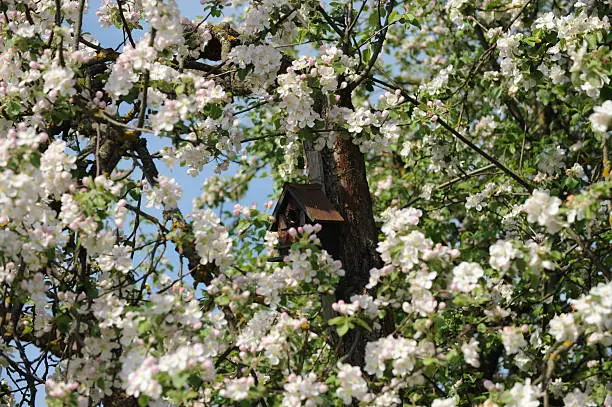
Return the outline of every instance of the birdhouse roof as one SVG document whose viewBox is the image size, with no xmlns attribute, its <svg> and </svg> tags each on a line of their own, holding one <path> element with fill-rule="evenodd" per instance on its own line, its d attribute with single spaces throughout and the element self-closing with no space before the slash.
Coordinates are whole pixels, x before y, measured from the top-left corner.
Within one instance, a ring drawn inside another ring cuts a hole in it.
<svg viewBox="0 0 612 407">
<path fill-rule="evenodd" d="M 286 183 L 283 188 L 283 191 L 278 201 L 273 214 L 275 218 L 278 218 L 279 212 L 286 207 L 286 203 L 290 198 L 298 205 L 300 209 L 304 211 L 311 222 L 340 222 L 345 220 L 340 213 L 335 209 L 324 193 L 320 184 L 308 184 Z M 273 230 L 277 224 L 276 220 L 272 226 Z"/>
</svg>

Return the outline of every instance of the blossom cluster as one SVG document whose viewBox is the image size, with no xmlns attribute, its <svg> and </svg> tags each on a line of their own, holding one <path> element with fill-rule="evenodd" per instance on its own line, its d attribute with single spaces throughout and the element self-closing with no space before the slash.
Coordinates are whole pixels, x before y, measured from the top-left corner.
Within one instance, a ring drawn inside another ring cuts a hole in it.
<svg viewBox="0 0 612 407">
<path fill-rule="evenodd" d="M 606 2 L 415 0 L 408 5 L 330 2 L 202 1 L 202 17 L 183 19 L 177 0 L 102 0 L 96 13 L 101 27 L 118 27 L 124 36 L 118 45 L 92 38 L 86 1 L 6 1 L 0 5 L 0 332 L 0 404 L 39 404 L 43 392 L 50 406 L 131 405 L 164 406 L 247 405 L 478 406 L 484 407 L 557 405 L 574 406 L 612 405 L 608 360 L 612 343 L 612 286 L 609 280 L 611 196 L 609 138 L 612 129 L 610 7 Z M 263 173 L 277 185 L 313 178 L 324 183 L 328 201 L 345 219 L 336 229 L 312 222 L 281 231 L 292 239 L 290 247 L 280 247 L 268 212 L 242 203 L 251 181 Z M 201 193 L 182 181 L 181 172 L 198 177 Z M 198 195 L 189 214 L 183 214 L 182 197 Z M 315 174 L 313 160 L 323 163 L 323 174 Z"/>
</svg>

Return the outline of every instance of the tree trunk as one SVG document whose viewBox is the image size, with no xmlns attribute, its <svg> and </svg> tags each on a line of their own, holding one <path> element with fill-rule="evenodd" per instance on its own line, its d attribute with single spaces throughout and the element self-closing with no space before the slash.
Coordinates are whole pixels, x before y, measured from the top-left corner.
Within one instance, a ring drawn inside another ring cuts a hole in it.
<svg viewBox="0 0 612 407">
<path fill-rule="evenodd" d="M 353 294 L 363 293 L 368 282 L 370 269 L 381 266 L 381 259 L 376 250 L 378 233 L 375 225 L 370 194 L 366 173 L 364 156 L 359 149 L 349 138 L 338 137 L 332 150 L 325 147 L 321 153 L 324 188 L 326 195 L 345 219 L 340 229 L 338 253 L 331 253 L 333 257 L 341 261 L 346 273 L 336 289 L 336 298 L 348 301 Z M 346 362 L 358 366 L 363 366 L 368 332 L 360 328 L 351 331 L 344 336 L 341 350 Z M 340 105 L 353 109 L 350 92 L 345 92 L 341 94 Z"/>
</svg>

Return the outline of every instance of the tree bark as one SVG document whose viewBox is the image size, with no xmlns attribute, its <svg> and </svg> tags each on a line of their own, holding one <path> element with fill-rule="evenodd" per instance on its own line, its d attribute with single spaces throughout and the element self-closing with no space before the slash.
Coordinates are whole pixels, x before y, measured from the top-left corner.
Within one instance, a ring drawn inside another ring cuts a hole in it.
<svg viewBox="0 0 612 407">
<path fill-rule="evenodd" d="M 348 301 L 352 295 L 364 293 L 369 277 L 369 271 L 382 265 L 380 257 L 376 250 L 378 232 L 375 224 L 370 193 L 366 173 L 364 155 L 350 139 L 338 136 L 333 149 L 324 148 L 321 153 L 325 194 L 345 219 L 340 229 L 338 253 L 331 253 L 334 257 L 341 261 L 346 274 L 341 280 L 336 290 L 336 298 Z M 349 331 L 344 337 L 341 350 L 346 362 L 356 366 L 364 366 L 365 347 L 368 338 L 367 331 L 360 328 Z M 346 91 L 340 94 L 340 105 L 353 109 L 350 91 Z"/>
</svg>

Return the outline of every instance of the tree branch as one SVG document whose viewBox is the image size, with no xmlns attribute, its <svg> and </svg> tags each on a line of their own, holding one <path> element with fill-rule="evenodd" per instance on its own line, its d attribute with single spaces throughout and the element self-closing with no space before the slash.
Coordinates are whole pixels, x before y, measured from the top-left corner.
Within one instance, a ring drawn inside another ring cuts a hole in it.
<svg viewBox="0 0 612 407">
<path fill-rule="evenodd" d="M 73 50 L 76 51 L 78 50 L 79 44 L 81 40 L 82 26 L 83 16 L 84 12 L 85 0 L 79 0 L 79 8 L 77 16 L 77 20 L 75 26 L 75 32 L 73 46 Z"/>
<path fill-rule="evenodd" d="M 495 158 L 480 148 L 456 130 L 441 118 L 438 118 L 437 122 L 442 127 L 448 131 L 455 137 L 474 151 L 503 171 L 507 175 L 513 179 L 523 187 L 530 192 L 533 191 L 533 187 L 527 182 Z M 420 109 L 426 111 L 426 110 L 422 108 L 422 104 L 408 93 L 405 89 L 401 88 L 400 89 L 402 96 L 411 103 L 411 104 Z M 372 77 L 372 81 L 388 88 L 389 89 L 396 89 L 393 85 L 379 79 Z"/>
<path fill-rule="evenodd" d="M 124 0 L 117 0 L 118 8 L 120 16 L 123 26 L 125 32 L 132 47 L 135 48 L 135 42 L 132 36 L 131 29 L 130 29 L 127 21 L 123 12 L 122 5 L 122 4 Z"/>
<path fill-rule="evenodd" d="M 348 85 L 348 89 L 353 90 L 355 89 L 369 76 L 370 72 L 376 63 L 380 54 L 382 51 L 388 30 L 390 16 L 395 4 L 395 0 L 390 0 L 385 8 L 386 14 L 384 26 L 381 28 L 381 32 L 378 34 L 379 38 L 375 45 L 374 50 L 371 56 L 367 66 L 363 72 L 359 76 L 356 80 Z"/>
</svg>

